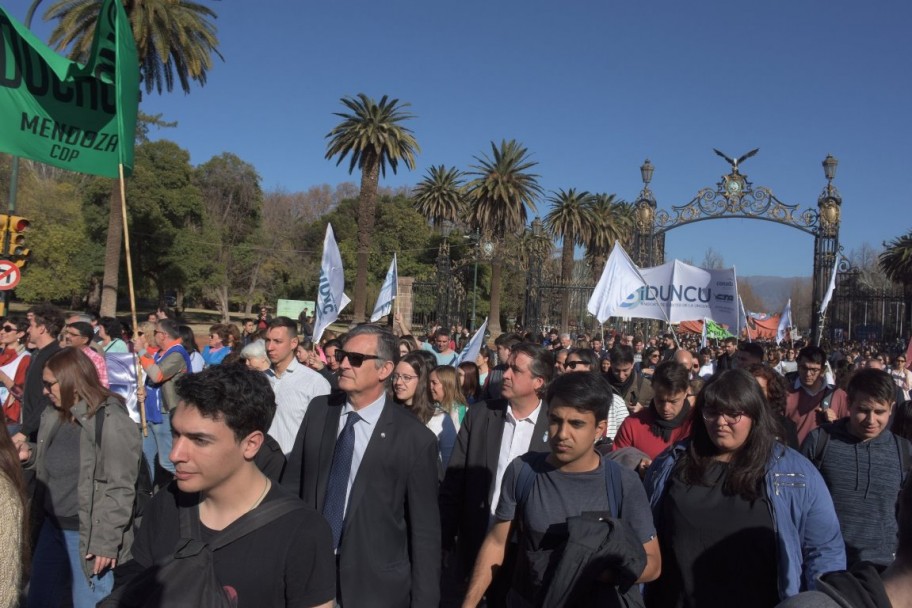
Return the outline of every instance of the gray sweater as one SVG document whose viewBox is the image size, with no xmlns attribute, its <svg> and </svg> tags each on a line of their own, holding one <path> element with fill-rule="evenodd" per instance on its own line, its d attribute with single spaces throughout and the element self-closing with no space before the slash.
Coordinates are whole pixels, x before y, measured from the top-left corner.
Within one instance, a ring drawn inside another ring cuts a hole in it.
<svg viewBox="0 0 912 608">
<path fill-rule="evenodd" d="M 896 437 L 888 429 L 872 440 L 862 441 L 848 431 L 848 418 L 813 430 L 803 444 L 801 452 L 814 462 L 817 455 L 817 444 L 822 433 L 828 432 L 830 436 L 818 467 L 831 493 L 845 543 L 848 567 L 861 561 L 870 561 L 877 564 L 892 563 L 897 543 L 897 527 L 895 507 L 904 475 L 900 450 L 911 451 L 912 447 L 907 440 Z"/>
</svg>

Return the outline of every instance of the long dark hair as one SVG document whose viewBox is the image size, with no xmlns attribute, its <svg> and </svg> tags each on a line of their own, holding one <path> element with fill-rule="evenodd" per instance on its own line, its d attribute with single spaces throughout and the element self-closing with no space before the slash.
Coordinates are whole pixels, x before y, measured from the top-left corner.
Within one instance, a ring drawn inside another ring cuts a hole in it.
<svg viewBox="0 0 912 608">
<path fill-rule="evenodd" d="M 49 358 L 46 365 L 58 382 L 60 393 L 60 405 L 61 415 L 65 418 L 69 418 L 72 407 L 81 400 L 86 401 L 89 418 L 93 416 L 98 407 L 102 405 L 107 399 L 113 397 L 123 402 L 123 398 L 103 386 L 99 379 L 97 370 L 89 357 L 76 347 L 67 347 L 62 349 Z"/>
<path fill-rule="evenodd" d="M 776 425 L 772 413 L 757 382 L 749 372 L 741 369 L 725 370 L 714 380 L 706 385 L 697 397 L 691 441 L 682 465 L 683 480 L 688 484 L 697 485 L 705 483 L 705 475 L 708 468 L 719 454 L 719 450 L 711 440 L 702 416 L 705 410 L 727 413 L 740 413 L 751 420 L 752 426 L 746 441 L 732 456 L 723 489 L 727 494 L 740 496 L 746 500 L 756 500 L 762 496 L 764 479 L 776 440 Z"/>
<path fill-rule="evenodd" d="M 429 379 L 432 366 L 425 357 L 418 351 L 411 351 L 402 357 L 399 362 L 405 363 L 412 367 L 417 377 L 415 393 L 412 399 L 411 405 L 402 405 L 411 412 L 425 425 L 433 416 L 435 408 L 430 396 Z"/>
</svg>

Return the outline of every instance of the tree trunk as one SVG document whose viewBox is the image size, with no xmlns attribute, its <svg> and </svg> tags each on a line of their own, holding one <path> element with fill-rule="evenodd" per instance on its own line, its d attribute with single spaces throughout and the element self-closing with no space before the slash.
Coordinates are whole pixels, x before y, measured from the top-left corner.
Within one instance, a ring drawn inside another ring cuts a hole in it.
<svg viewBox="0 0 912 608">
<path fill-rule="evenodd" d="M 573 240 L 569 235 L 565 235 L 563 239 L 561 263 L 561 281 L 563 289 L 562 294 L 561 308 L 560 333 L 569 333 L 569 326 L 571 295 L 570 287 L 572 280 L 574 245 Z"/>
<path fill-rule="evenodd" d="M 101 292 L 100 316 L 116 316 L 118 291 L 119 269 L 123 236 L 123 218 L 120 197 L 119 182 L 114 180 L 110 201 L 109 221 L 107 234 L 104 267 L 104 274 Z"/>
<path fill-rule="evenodd" d="M 251 278 L 246 299 L 245 298 L 244 314 L 248 316 L 251 314 L 253 306 L 253 299 L 258 280 L 259 271 L 262 265 L 262 257 L 258 255 L 257 261 L 254 267 Z"/>
<path fill-rule="evenodd" d="M 229 291 L 227 285 L 222 285 L 217 288 L 216 292 L 217 294 L 219 311 L 221 314 L 223 324 L 230 322 L 229 305 Z"/>
<path fill-rule="evenodd" d="M 492 259 L 491 264 L 492 275 L 491 278 L 490 301 L 490 307 L 488 329 L 492 337 L 496 339 L 502 332 L 500 321 L 500 307 L 502 283 L 502 263 L 498 256 L 499 250 Z"/>
<path fill-rule="evenodd" d="M 375 221 L 376 200 L 379 178 L 379 164 L 371 163 L 363 168 L 359 201 L 356 262 L 356 278 L 354 286 L 353 302 L 354 306 L 353 321 L 358 324 L 366 320 L 367 280 L 370 248 Z"/>
</svg>

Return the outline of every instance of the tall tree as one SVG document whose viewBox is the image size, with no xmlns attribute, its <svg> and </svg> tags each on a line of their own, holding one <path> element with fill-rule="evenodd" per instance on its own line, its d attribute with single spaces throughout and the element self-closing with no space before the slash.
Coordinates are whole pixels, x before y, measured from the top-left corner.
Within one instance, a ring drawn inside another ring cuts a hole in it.
<svg viewBox="0 0 912 608">
<path fill-rule="evenodd" d="M 544 219 L 546 229 L 562 239 L 561 272 L 561 281 L 563 286 L 561 310 L 560 331 L 564 333 L 569 331 L 569 320 L 571 296 L 570 287 L 572 280 L 575 246 L 583 244 L 589 240 L 593 225 L 593 217 L 589 201 L 590 197 L 589 191 L 578 192 L 573 187 L 566 191 L 560 190 L 550 197 L 551 209 Z"/>
<path fill-rule="evenodd" d="M 385 177 L 387 164 L 396 173 L 400 160 L 410 169 L 415 168 L 415 155 L 421 150 L 411 130 L 403 126 L 401 122 L 414 117 L 403 109 L 411 105 L 383 96 L 379 102 L 360 92 L 357 97 L 345 97 L 340 100 L 350 112 L 334 113 L 343 119 L 326 137 L 328 141 L 326 159 L 338 156 L 337 165 L 350 155 L 349 173 L 353 173 L 356 167 L 361 170 L 361 184 L 359 198 L 356 267 L 356 279 L 354 287 L 354 322 L 364 321 L 367 295 L 367 280 L 370 248 L 375 222 L 377 192 L 380 174 Z"/>
<path fill-rule="evenodd" d="M 445 222 L 455 223 L 463 214 L 465 210 L 465 190 L 462 178 L 462 173 L 454 167 L 449 168 L 441 165 L 430 167 L 425 178 L 413 189 L 413 198 L 416 210 L 430 221 L 435 228 L 440 230 Z"/>
<path fill-rule="evenodd" d="M 263 196 L 260 185 L 260 178 L 253 166 L 231 153 L 223 153 L 197 168 L 194 181 L 202 194 L 205 202 L 205 224 L 212 239 L 212 270 L 207 278 L 206 286 L 216 297 L 223 321 L 229 321 L 229 309 L 232 295 L 243 289 L 248 292 L 255 291 L 263 258 L 253 239 L 260 225 Z"/>
<path fill-rule="evenodd" d="M 214 21 L 216 15 L 213 10 L 201 4 L 184 0 L 134 0 L 123 2 L 131 24 L 140 62 L 140 74 L 147 93 L 172 90 L 176 79 L 185 93 L 189 93 L 191 80 L 204 86 L 215 55 L 222 58 L 217 49 L 218 43 Z M 56 0 L 44 14 L 45 21 L 57 20 L 57 24 L 51 34 L 50 43 L 76 60 L 85 61 L 90 51 L 102 0 Z M 105 258 L 101 308 L 101 315 L 110 316 L 115 315 L 120 261 L 120 252 L 123 239 L 122 218 L 118 187 L 116 183 L 111 194 Z M 42 0 L 35 0 L 29 8 L 29 19 L 33 14 Z"/>
<path fill-rule="evenodd" d="M 625 202 L 616 200 L 614 194 L 597 193 L 591 196 L 589 205 L 592 221 L 592 227 L 585 242 L 587 260 L 591 269 L 593 282 L 597 282 L 600 277 L 608 257 L 614 244 L 619 241 L 623 242 L 628 235 L 633 233 L 633 217 L 632 206 Z"/>
<path fill-rule="evenodd" d="M 471 206 L 469 215 L 471 224 L 479 229 L 484 235 L 494 238 L 495 252 L 491 262 L 492 275 L 491 280 L 489 329 L 493 337 L 501 333 L 500 314 L 502 259 L 496 250 L 508 234 L 516 234 L 524 227 L 527 220 L 527 207 L 535 210 L 535 200 L 543 192 L 538 182 L 538 175 L 529 172 L 538 163 L 530 160 L 528 150 L 516 140 L 502 140 L 499 146 L 491 141 L 491 156 L 475 157 L 478 164 L 472 166 L 467 175 L 474 177 L 467 185 L 467 193 Z"/>
</svg>

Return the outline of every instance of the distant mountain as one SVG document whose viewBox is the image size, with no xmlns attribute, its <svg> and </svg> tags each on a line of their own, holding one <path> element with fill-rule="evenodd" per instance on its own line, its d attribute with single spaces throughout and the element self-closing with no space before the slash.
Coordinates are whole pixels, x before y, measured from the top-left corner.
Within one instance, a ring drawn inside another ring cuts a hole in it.
<svg viewBox="0 0 912 608">
<path fill-rule="evenodd" d="M 782 310 L 791 294 L 792 288 L 796 281 L 806 282 L 810 286 L 811 277 L 786 277 L 764 276 L 739 276 L 738 279 L 747 283 L 764 303 L 765 310 L 756 312 L 767 312 L 774 313 Z"/>
</svg>

